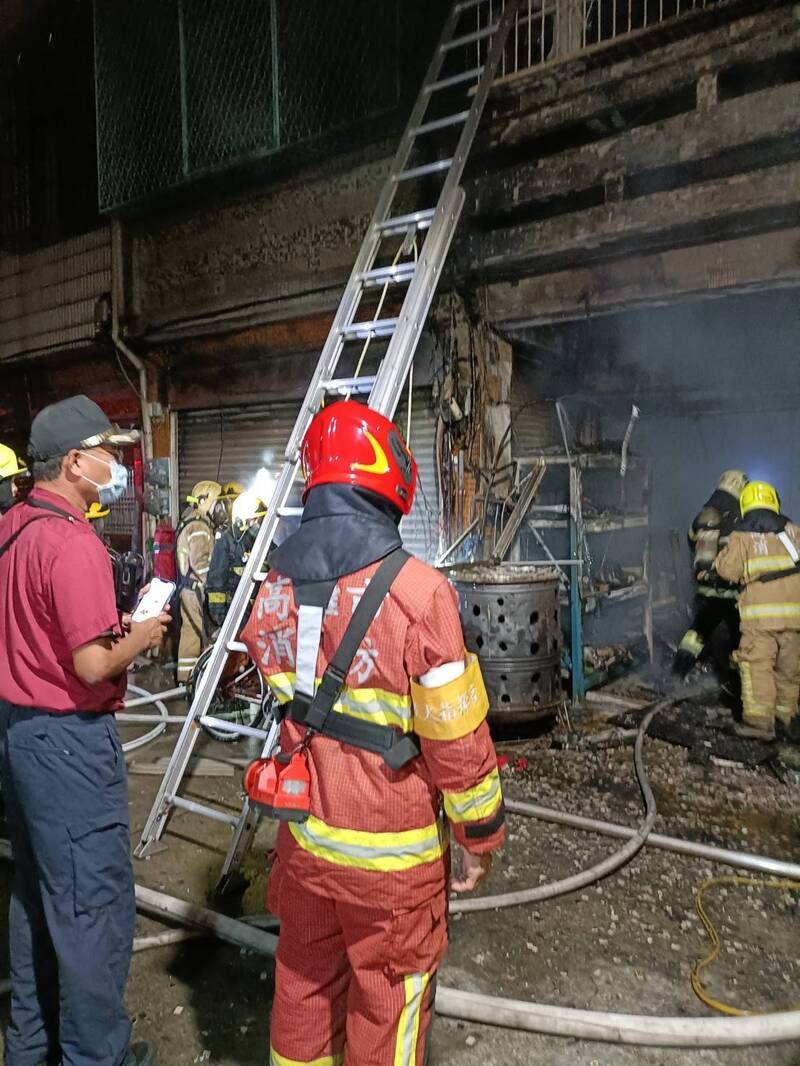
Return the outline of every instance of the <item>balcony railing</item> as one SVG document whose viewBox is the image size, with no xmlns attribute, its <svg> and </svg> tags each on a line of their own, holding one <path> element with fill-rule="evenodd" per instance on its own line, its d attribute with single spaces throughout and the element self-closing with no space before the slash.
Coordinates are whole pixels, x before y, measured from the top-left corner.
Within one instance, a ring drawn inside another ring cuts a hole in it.
<svg viewBox="0 0 800 1066">
<path fill-rule="evenodd" d="M 611 43 L 639 31 L 678 19 L 691 12 L 716 5 L 720 0 L 520 0 L 503 61 L 502 76 L 510 75 L 548 63 L 568 58 L 595 46 Z M 476 28 L 493 23 L 507 4 L 507 0 L 485 0 L 475 8 Z M 486 46 L 485 39 L 476 46 L 472 59 L 481 62 Z"/>
</svg>

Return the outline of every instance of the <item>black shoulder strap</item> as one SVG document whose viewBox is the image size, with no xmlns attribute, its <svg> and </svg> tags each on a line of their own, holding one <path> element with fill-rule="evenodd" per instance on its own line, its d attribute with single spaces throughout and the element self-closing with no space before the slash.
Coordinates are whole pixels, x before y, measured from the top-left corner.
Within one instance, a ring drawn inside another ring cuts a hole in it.
<svg viewBox="0 0 800 1066">
<path fill-rule="evenodd" d="M 370 625 L 374 619 L 386 595 L 402 569 L 411 556 L 401 548 L 396 548 L 386 556 L 369 582 L 353 614 L 343 637 L 327 669 L 344 682 L 360 645 Z"/>
<path fill-rule="evenodd" d="M 52 504 L 36 499 L 28 498 L 25 502 L 31 507 L 49 512 L 71 523 L 75 521 L 74 516 Z M 11 548 L 23 531 L 35 522 L 50 516 L 47 514 L 33 516 L 20 526 L 0 547 L 0 558 Z"/>
<path fill-rule="evenodd" d="M 321 680 L 315 695 L 304 717 L 306 725 L 313 729 L 321 730 L 338 698 L 359 647 L 382 602 L 402 568 L 410 557 L 403 549 L 395 549 L 384 559 L 367 586 L 353 614 L 343 637 Z"/>
</svg>

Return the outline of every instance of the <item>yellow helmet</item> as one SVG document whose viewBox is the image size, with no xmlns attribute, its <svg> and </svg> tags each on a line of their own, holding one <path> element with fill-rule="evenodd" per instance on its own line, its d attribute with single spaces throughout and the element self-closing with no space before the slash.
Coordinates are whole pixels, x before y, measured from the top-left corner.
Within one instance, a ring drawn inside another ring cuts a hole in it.
<svg viewBox="0 0 800 1066">
<path fill-rule="evenodd" d="M 199 510 L 202 514 L 207 515 L 210 513 L 219 499 L 222 492 L 222 488 L 218 482 L 211 480 L 204 480 L 195 484 L 190 493 L 186 498 L 188 502 Z"/>
<path fill-rule="evenodd" d="M 18 475 L 27 471 L 27 467 L 18 457 L 15 451 L 6 445 L 0 444 L 0 480 L 4 480 Z"/>
<path fill-rule="evenodd" d="M 232 514 L 232 521 L 244 524 L 263 518 L 266 513 L 266 506 L 254 491 L 243 491 L 233 503 Z"/>
<path fill-rule="evenodd" d="M 236 499 L 246 490 L 242 484 L 235 481 L 230 481 L 222 485 L 221 492 L 221 499 Z"/>
<path fill-rule="evenodd" d="M 719 489 L 728 493 L 738 499 L 748 482 L 748 478 L 744 471 L 735 469 L 723 471 L 718 482 Z"/>
<path fill-rule="evenodd" d="M 97 502 L 92 502 L 89 508 L 85 513 L 85 518 L 90 521 L 92 521 L 106 518 L 110 513 L 110 507 Z"/>
<path fill-rule="evenodd" d="M 740 499 L 740 508 L 742 516 L 755 509 L 766 509 L 776 513 L 780 513 L 780 501 L 776 489 L 768 483 L 760 481 L 754 481 L 747 484 L 742 491 Z"/>
</svg>

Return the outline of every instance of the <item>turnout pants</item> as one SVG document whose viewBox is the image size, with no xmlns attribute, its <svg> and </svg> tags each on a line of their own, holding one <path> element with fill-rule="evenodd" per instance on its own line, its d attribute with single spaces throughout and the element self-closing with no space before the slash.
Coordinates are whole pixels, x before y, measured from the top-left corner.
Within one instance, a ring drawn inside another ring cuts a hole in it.
<svg viewBox="0 0 800 1066">
<path fill-rule="evenodd" d="M 752 629 L 745 626 L 742 630 L 741 643 L 734 656 L 740 669 L 744 721 L 749 725 L 766 730 L 773 729 L 775 717 L 788 725 L 797 711 L 800 688 L 800 631 Z"/>
<path fill-rule="evenodd" d="M 182 683 L 188 680 L 205 645 L 203 609 L 201 592 L 190 588 L 183 588 L 180 592 L 181 624 L 178 655 L 177 682 Z"/>
<path fill-rule="evenodd" d="M 276 985 L 270 1028 L 270 1066 L 424 1066 L 433 1013 L 436 969 L 447 945 L 445 893 L 413 910 L 399 912 L 346 905 L 329 898 L 313 894 L 281 869 L 277 860 L 270 877 L 269 908 L 282 919 L 276 961 Z M 374 901 L 381 899 L 378 887 Z"/>
<path fill-rule="evenodd" d="M 117 1066 L 125 1059 L 131 1028 L 123 1000 L 131 953 L 135 915 L 128 821 L 128 795 L 125 765 L 114 717 L 111 713 L 59 714 L 19 707 L 0 701 L 0 770 L 14 860 L 14 874 L 10 910 L 11 1019 L 6 1035 L 6 1066 L 36 1066 L 46 1060 L 66 1066 Z"/>
<path fill-rule="evenodd" d="M 725 625 L 729 637 L 720 651 L 716 667 L 723 672 L 729 669 L 729 658 L 739 642 L 739 619 L 737 603 L 734 599 L 722 597 L 696 595 L 695 600 L 695 610 L 691 625 L 684 635 L 678 647 L 677 660 L 681 673 L 687 673 L 701 655 L 718 627 Z"/>
</svg>

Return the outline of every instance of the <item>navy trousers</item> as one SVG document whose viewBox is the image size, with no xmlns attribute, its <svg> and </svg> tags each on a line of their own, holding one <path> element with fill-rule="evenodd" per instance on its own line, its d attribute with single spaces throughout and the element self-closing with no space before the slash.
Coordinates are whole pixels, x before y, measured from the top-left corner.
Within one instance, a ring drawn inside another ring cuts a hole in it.
<svg viewBox="0 0 800 1066">
<path fill-rule="evenodd" d="M 37 1066 L 45 1061 L 70 1066 L 118 1066 L 126 1057 L 131 1025 L 122 1000 L 131 957 L 135 910 L 131 861 L 126 768 L 113 714 L 54 714 L 0 702 L 0 772 L 15 866 L 10 910 L 11 1020 L 6 1036 L 6 1066 Z"/>
</svg>

